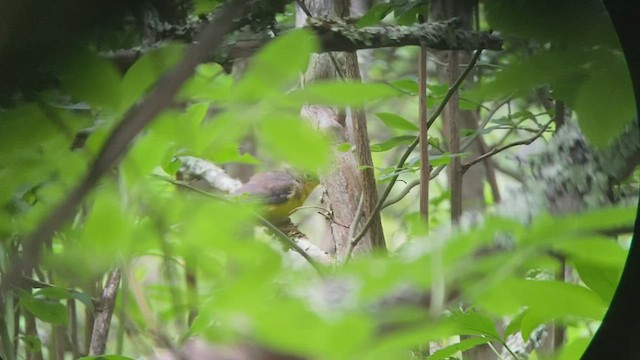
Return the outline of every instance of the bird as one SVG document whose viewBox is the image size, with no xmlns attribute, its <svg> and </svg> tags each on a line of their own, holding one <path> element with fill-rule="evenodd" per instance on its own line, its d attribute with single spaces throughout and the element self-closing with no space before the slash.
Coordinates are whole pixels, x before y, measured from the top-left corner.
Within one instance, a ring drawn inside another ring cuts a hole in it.
<svg viewBox="0 0 640 360">
<path fill-rule="evenodd" d="M 263 206 L 262 213 L 266 220 L 275 225 L 283 224 L 288 222 L 291 211 L 303 205 L 309 195 L 319 183 L 319 179 L 317 175 L 312 173 L 303 173 L 288 168 L 287 170 L 262 172 L 254 174 L 246 183 L 231 193 L 242 201 L 253 202 L 258 202 Z"/>
</svg>

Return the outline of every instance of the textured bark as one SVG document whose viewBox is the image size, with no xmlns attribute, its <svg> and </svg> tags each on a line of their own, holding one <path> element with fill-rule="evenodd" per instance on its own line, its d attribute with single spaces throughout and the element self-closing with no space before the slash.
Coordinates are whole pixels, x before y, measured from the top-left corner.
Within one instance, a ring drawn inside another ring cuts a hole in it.
<svg viewBox="0 0 640 360">
<path fill-rule="evenodd" d="M 104 288 L 99 308 L 97 308 L 91 341 L 90 352 L 91 355 L 103 355 L 106 349 L 106 345 L 110 329 L 112 315 L 115 308 L 115 303 L 119 287 L 120 286 L 121 274 L 119 269 L 115 269 L 110 274 Z"/>
<path fill-rule="evenodd" d="M 353 145 L 353 150 L 345 152 L 334 151 L 335 160 L 333 170 L 324 177 L 322 184 L 324 188 L 322 203 L 332 211 L 333 218 L 330 224 L 330 231 L 338 260 L 343 260 L 348 250 L 351 233 L 350 227 L 354 221 L 361 195 L 364 202 L 360 224 L 369 217 L 377 199 L 377 193 L 373 176 L 371 156 L 369 148 L 369 141 L 364 113 L 359 109 L 352 110 L 348 116 L 334 108 L 310 105 L 302 109 L 302 115 L 310 120 L 317 128 L 333 135 L 336 144 L 348 142 Z M 337 72 L 329 54 L 314 54 L 311 59 L 304 81 L 309 82 L 326 79 L 336 78 Z M 312 16 L 345 17 L 349 15 L 349 1 L 311 0 L 304 3 Z M 375 218 L 371 227 L 355 249 L 355 253 L 368 252 L 375 248 L 386 248 L 379 215 L 374 213 Z M 341 68 L 340 72 L 351 78 L 360 78 L 356 54 L 337 54 L 334 58 Z M 298 9 L 296 22 L 298 27 L 306 23 L 306 16 L 301 9 Z"/>
<path fill-rule="evenodd" d="M 473 28 L 473 17 L 474 9 L 477 4 L 477 0 L 437 0 L 431 2 L 431 21 L 441 21 L 455 17 L 460 20 L 462 29 L 469 30 Z M 476 208 L 480 208 L 484 207 L 485 202 L 483 189 L 486 176 L 486 167 L 482 166 L 475 166 L 466 171 L 462 180 L 462 204 L 464 209 Z M 476 111 L 462 110 L 458 109 L 457 121 L 459 130 L 464 129 L 476 130 L 478 127 L 478 115 Z M 478 157 L 483 153 L 481 144 L 474 142 L 466 151 L 470 153 L 467 158 L 472 159 Z M 471 57 L 471 52 L 466 50 L 458 50 L 458 64 L 464 64 L 468 63 Z M 447 77 L 446 68 L 438 66 L 438 76 L 443 83 Z M 449 52 L 434 52 L 444 62 L 448 62 L 448 56 Z M 450 124 L 445 120 L 444 129 L 444 133 L 449 135 L 449 130 Z M 450 108 L 445 109 L 444 118 L 447 119 Z M 473 81 L 472 76 L 468 81 Z"/>
<path fill-rule="evenodd" d="M 456 157 L 452 161 L 448 171 L 451 194 L 451 214 L 452 222 L 458 222 L 464 210 L 474 208 L 483 208 L 485 203 L 483 188 L 485 176 L 485 166 L 475 166 L 466 171 L 463 176 L 460 166 L 460 158 Z M 450 153 L 460 153 L 459 137 L 461 129 L 478 129 L 478 115 L 475 111 L 463 110 L 459 109 L 457 100 L 445 109 L 444 117 L 445 121 L 444 128 L 444 133 L 448 140 Z M 462 23 L 461 28 L 468 30 L 473 28 L 473 19 L 474 9 L 477 5 L 477 0 L 435 0 L 430 2 L 431 20 L 439 21 L 457 17 Z M 439 79 L 456 78 L 458 64 L 467 64 L 471 57 L 470 51 L 458 50 L 452 60 L 453 50 L 441 55 L 446 55 L 446 60 L 450 65 L 448 69 L 439 68 Z M 495 358 L 492 351 L 488 346 L 483 345 L 464 352 L 466 357 L 479 360 Z M 470 154 L 468 158 L 473 159 L 482 154 L 482 147 L 477 140 L 467 150 Z M 468 81 L 473 81 L 472 77 Z"/>
</svg>

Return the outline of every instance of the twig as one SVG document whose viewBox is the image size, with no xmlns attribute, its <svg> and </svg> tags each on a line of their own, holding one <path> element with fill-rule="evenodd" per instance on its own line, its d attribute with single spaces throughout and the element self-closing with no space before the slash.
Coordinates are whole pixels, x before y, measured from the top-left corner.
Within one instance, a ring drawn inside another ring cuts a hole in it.
<svg viewBox="0 0 640 360">
<path fill-rule="evenodd" d="M 383 209 L 396 203 L 402 200 L 412 189 L 420 184 L 420 180 L 414 180 L 405 186 L 401 192 L 398 196 L 392 199 L 385 202 L 381 209 Z M 433 170 L 430 174 L 429 180 L 432 180 L 440 174 L 442 170 L 447 166 L 445 165 L 441 165 Z"/>
<path fill-rule="evenodd" d="M 352 240 L 355 238 L 358 225 L 363 214 L 364 196 L 364 192 L 361 192 L 359 202 L 352 222 L 349 228 L 349 242 L 347 251 L 345 257 L 344 261 L 345 265 L 348 263 L 351 256 L 357 244 Z"/>
<path fill-rule="evenodd" d="M 462 191 L 463 171 L 460 156 L 456 156 L 451 159 L 449 166 L 449 173 L 450 205 L 450 214 L 452 223 L 457 223 L 462 215 Z M 459 92 L 455 91 L 448 104 L 448 110 L 445 114 L 445 121 L 448 125 L 449 145 L 450 152 L 454 154 L 461 154 L 459 111 Z M 447 75 L 449 83 L 453 81 L 458 75 L 459 52 L 455 51 L 449 51 L 449 64 L 447 68 Z"/>
<path fill-rule="evenodd" d="M 380 211 L 385 201 L 389 195 L 393 187 L 399 176 L 399 172 L 408 158 L 419 142 L 419 137 L 416 137 L 403 154 L 396 167 L 396 174 L 391 179 L 370 215 L 364 226 L 358 234 L 352 241 L 355 247 L 357 244 L 363 237 L 375 218 L 373 215 Z M 477 50 L 469 63 L 469 65 L 463 72 L 455 83 L 449 88 L 442 101 L 432 115 L 431 115 L 427 124 L 427 128 L 430 128 L 433 123 L 441 113 L 447 103 L 453 94 L 459 87 L 475 65 L 480 56 L 482 50 Z"/>
<path fill-rule="evenodd" d="M 429 185 L 431 169 L 428 148 L 429 144 L 428 139 L 427 114 L 427 106 L 426 102 L 427 98 L 427 70 L 427 49 L 421 46 L 418 65 L 419 91 L 419 138 L 420 170 L 420 191 L 419 195 L 420 213 L 424 222 L 428 225 L 429 213 Z"/>
<path fill-rule="evenodd" d="M 533 136 L 527 139 L 522 140 L 511 143 L 501 147 L 495 148 L 488 152 L 484 154 L 479 156 L 468 163 L 463 164 L 462 168 L 463 172 L 467 171 L 470 167 L 492 156 L 509 148 L 520 145 L 528 145 L 530 144 L 542 135 L 553 121 L 553 119 L 546 124 Z"/>
<path fill-rule="evenodd" d="M 242 16 L 247 8 L 242 0 L 233 0 L 224 6 L 217 14 L 217 18 L 200 33 L 195 42 L 187 48 L 181 61 L 160 80 L 150 94 L 130 110 L 125 117 L 115 128 L 111 133 L 84 178 L 71 192 L 38 226 L 38 227 L 24 239 L 22 256 L 16 259 L 7 270 L 0 284 L 0 295 L 6 292 L 10 286 L 20 279 L 23 273 L 29 273 L 40 260 L 43 246 L 54 235 L 55 231 L 66 223 L 74 214 L 77 207 L 97 183 L 99 179 L 115 165 L 126 151 L 129 144 L 144 127 L 163 109 L 169 105 L 182 85 L 193 73 L 197 65 L 207 60 L 211 51 L 221 44 L 225 35 L 237 25 L 233 21 Z"/>
<path fill-rule="evenodd" d="M 117 268 L 110 273 L 102 294 L 100 306 L 96 308 L 96 313 L 91 341 L 90 350 L 90 355 L 103 355 L 106 349 L 106 345 L 109 333 L 111 320 L 115 306 L 115 303 L 121 278 L 121 271 Z"/>
</svg>

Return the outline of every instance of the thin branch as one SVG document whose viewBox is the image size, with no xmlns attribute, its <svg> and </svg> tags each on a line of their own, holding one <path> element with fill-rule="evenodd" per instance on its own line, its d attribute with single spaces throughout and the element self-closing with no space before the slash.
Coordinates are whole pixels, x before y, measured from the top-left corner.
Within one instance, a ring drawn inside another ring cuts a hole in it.
<svg viewBox="0 0 640 360">
<path fill-rule="evenodd" d="M 431 168 L 428 149 L 429 144 L 428 141 L 427 114 L 427 84 L 427 49 L 421 46 L 419 57 L 419 68 L 418 72 L 419 84 L 419 134 L 420 174 L 420 192 L 419 196 L 420 212 L 423 221 L 428 224 L 429 214 L 429 185 Z"/>
<path fill-rule="evenodd" d="M 456 156 L 451 159 L 449 166 L 449 188 L 451 193 L 450 198 L 450 214 L 452 223 L 457 223 L 462 215 L 462 185 L 463 171 L 460 157 Z M 449 148 L 450 152 L 454 154 L 461 154 L 459 111 L 459 92 L 455 91 L 451 99 L 447 105 L 449 109 L 445 115 L 445 122 L 448 126 Z M 449 63 L 447 69 L 447 77 L 450 84 L 458 75 L 459 52 L 455 51 L 449 51 Z"/>
<path fill-rule="evenodd" d="M 391 179 L 370 215 L 366 223 L 356 237 L 351 240 L 354 244 L 354 248 L 363 237 L 375 218 L 373 214 L 379 212 L 390 193 L 399 176 L 399 172 L 403 167 L 406 161 L 419 142 L 419 137 L 416 137 L 404 153 L 396 166 L 396 173 Z M 482 50 L 477 50 L 469 63 L 469 65 L 463 72 L 458 79 L 448 90 L 439 106 L 430 117 L 426 128 L 430 128 L 442 111 L 453 94 L 459 87 L 475 65 L 479 58 Z"/>
<path fill-rule="evenodd" d="M 121 278 L 121 272 L 117 267 L 109 275 L 108 279 L 104 288 L 101 301 L 100 306 L 96 308 L 96 313 L 91 341 L 90 350 L 90 355 L 103 355 L 106 349 L 106 345 L 110 329 L 110 324 L 113 313 L 115 307 L 115 303 Z"/>
<path fill-rule="evenodd" d="M 192 75 L 197 65 L 207 60 L 211 51 L 219 46 L 222 42 L 226 33 L 232 30 L 236 25 L 234 21 L 243 15 L 247 8 L 244 0 L 233 0 L 221 8 L 217 15 L 216 20 L 207 26 L 198 37 L 196 42 L 187 48 L 182 60 L 159 81 L 149 95 L 130 110 L 125 117 L 115 128 L 111 133 L 84 178 L 71 192 L 38 226 L 34 231 L 24 239 L 22 256 L 14 260 L 0 283 L 0 294 L 4 293 L 21 278 L 22 274 L 30 272 L 36 265 L 40 261 L 43 245 L 52 238 L 57 229 L 64 225 L 75 213 L 77 207 L 93 188 L 101 177 L 115 165 L 126 151 L 130 143 L 143 128 L 159 113 L 170 104 L 183 83 Z"/>
<path fill-rule="evenodd" d="M 358 225 L 363 214 L 364 196 L 364 192 L 361 192 L 359 202 L 352 222 L 349 228 L 350 229 L 349 236 L 349 243 L 347 251 L 345 257 L 345 266 L 348 262 L 355 248 L 356 243 L 352 240 L 356 235 Z"/>
<path fill-rule="evenodd" d="M 420 184 L 420 180 L 414 180 L 405 186 L 401 192 L 394 198 L 385 202 L 382 208 L 383 209 L 396 203 L 402 200 L 412 189 Z M 436 168 L 432 171 L 431 171 L 429 180 L 432 180 L 436 178 L 447 165 L 441 165 Z"/>
<path fill-rule="evenodd" d="M 465 172 L 472 166 L 483 160 L 492 156 L 507 149 L 520 145 L 528 145 L 540 137 L 547 129 L 553 121 L 553 119 L 546 124 L 533 136 L 527 139 L 522 140 L 511 143 L 501 147 L 495 148 L 488 152 L 467 163 L 462 165 L 463 172 Z"/>
</svg>

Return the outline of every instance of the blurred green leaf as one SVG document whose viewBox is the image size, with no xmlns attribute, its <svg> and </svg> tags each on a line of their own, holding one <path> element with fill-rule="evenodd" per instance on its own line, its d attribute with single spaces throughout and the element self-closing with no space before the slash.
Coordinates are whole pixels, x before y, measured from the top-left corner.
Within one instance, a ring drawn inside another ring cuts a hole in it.
<svg viewBox="0 0 640 360">
<path fill-rule="evenodd" d="M 70 93 L 75 100 L 88 102 L 90 105 L 114 112 L 118 110 L 122 96 L 121 87 L 121 77 L 113 62 L 106 59 L 91 51 L 83 51 L 75 54 L 67 59 L 62 67 L 60 75 L 63 88 Z"/>
<path fill-rule="evenodd" d="M 419 89 L 418 85 L 416 81 L 412 79 L 403 79 L 399 80 L 396 80 L 389 83 L 393 86 L 410 94 L 418 94 L 419 90 Z"/>
<path fill-rule="evenodd" d="M 317 40 L 311 31 L 299 29 L 278 37 L 267 44 L 259 53 L 252 57 L 249 68 L 233 89 L 233 97 L 238 100 L 251 102 L 261 100 L 265 95 L 284 90 L 284 86 L 290 86 L 299 81 L 299 76 L 306 70 L 310 54 L 316 50 L 318 46 Z"/>
<path fill-rule="evenodd" d="M 572 339 L 564 346 L 562 348 L 556 360 L 572 360 L 581 358 L 588 346 L 591 341 L 591 338 L 579 337 L 581 338 Z"/>
<path fill-rule="evenodd" d="M 54 324 L 63 325 L 68 322 L 67 308 L 58 301 L 54 301 L 37 298 L 29 294 L 25 294 L 20 297 L 20 305 L 32 314 L 37 318 L 45 322 Z"/>
<path fill-rule="evenodd" d="M 605 60 L 597 62 L 590 67 L 589 76 L 577 92 L 575 104 L 573 106 L 578 116 L 580 127 L 591 143 L 601 148 L 608 144 L 612 140 L 621 133 L 625 126 L 634 120 L 636 112 L 634 95 L 629 73 L 623 57 L 619 56 L 610 56 Z"/>
<path fill-rule="evenodd" d="M 330 82 L 318 82 L 307 85 L 305 88 L 291 94 L 292 98 L 297 99 L 302 102 L 320 104 L 342 106 L 355 105 L 362 105 L 367 102 L 385 99 L 401 95 L 400 91 L 390 86 L 384 84 L 372 83 L 336 82 Z"/>
<path fill-rule="evenodd" d="M 428 357 L 430 360 L 434 360 L 449 359 L 457 353 L 465 351 L 486 343 L 490 341 L 490 339 L 481 337 L 470 337 L 472 338 L 465 339 L 451 345 L 449 345 L 438 350 Z"/>
<path fill-rule="evenodd" d="M 598 295 L 586 288 L 577 285 L 553 281 L 543 281 L 525 280 L 512 278 L 501 282 L 481 296 L 478 301 L 483 308 L 498 314 L 512 313 L 520 307 L 528 307 L 529 311 L 527 315 L 542 321 L 548 321 L 555 318 L 572 316 L 598 320 L 603 317 L 607 305 Z"/>
<path fill-rule="evenodd" d="M 378 24 L 381 20 L 393 11 L 393 9 L 390 3 L 379 3 L 372 6 L 363 16 L 358 19 L 357 26 L 360 27 L 365 27 L 374 25 Z"/>
<path fill-rule="evenodd" d="M 142 98 L 142 97 L 164 74 L 181 60 L 184 52 L 184 44 L 169 43 L 146 53 L 129 68 L 123 78 L 121 86 L 122 100 L 120 106 L 121 112 L 125 111 Z"/>
<path fill-rule="evenodd" d="M 610 303 L 612 299 L 622 274 L 622 268 L 624 265 L 624 261 L 617 266 L 603 266 L 595 262 L 574 260 L 573 265 L 577 271 L 581 279 L 585 284 L 602 298 L 606 303 Z"/>
<path fill-rule="evenodd" d="M 264 115 L 259 124 L 259 130 L 257 134 L 258 140 L 264 145 L 264 149 L 269 152 L 275 157 L 299 169 L 313 171 L 319 168 L 325 167 L 328 163 L 330 151 L 330 144 L 327 138 L 321 133 L 315 130 L 305 121 L 298 117 L 284 114 Z"/>
</svg>

